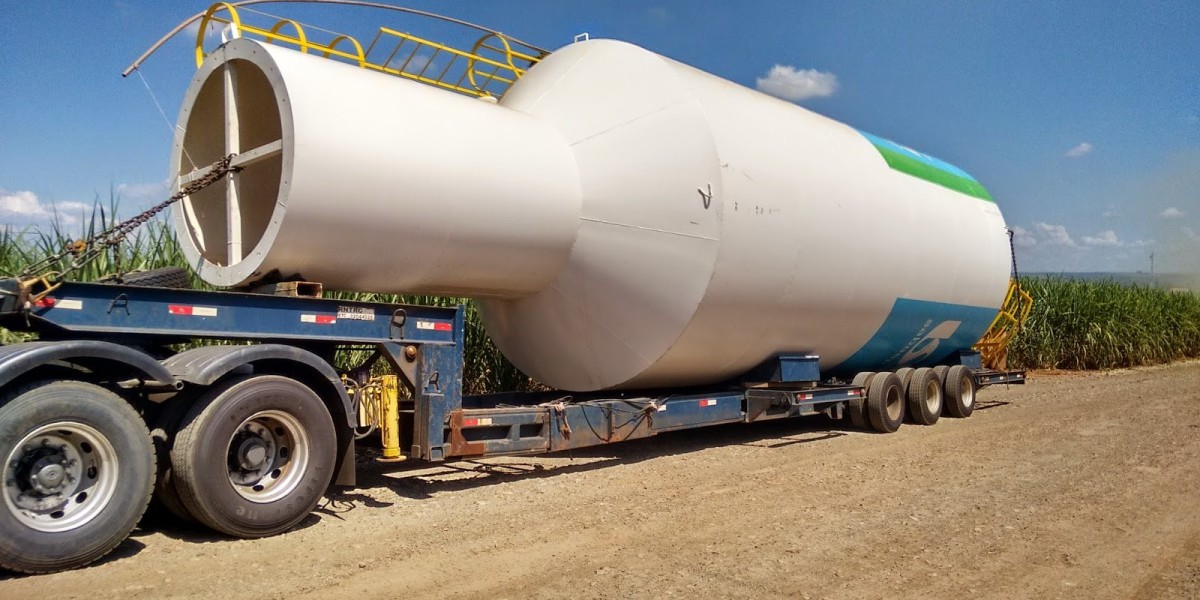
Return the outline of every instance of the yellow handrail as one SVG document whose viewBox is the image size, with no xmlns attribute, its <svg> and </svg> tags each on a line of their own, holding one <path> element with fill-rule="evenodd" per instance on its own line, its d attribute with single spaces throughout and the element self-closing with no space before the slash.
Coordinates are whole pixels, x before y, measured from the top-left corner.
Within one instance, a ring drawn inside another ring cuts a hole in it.
<svg viewBox="0 0 1200 600">
<path fill-rule="evenodd" d="M 1012 279 L 1002 306 L 989 329 L 974 347 L 981 355 L 983 366 L 994 369 L 1006 369 L 1007 346 L 1023 326 L 1029 317 L 1033 303 L 1032 296 L 1020 287 L 1018 280 Z"/>
<path fill-rule="evenodd" d="M 283 19 L 276 23 L 270 30 L 271 37 L 266 40 L 269 44 L 278 39 L 283 39 L 283 36 L 279 36 L 278 31 L 285 25 L 290 25 L 296 30 L 297 43 L 301 52 L 308 53 L 308 44 L 306 35 L 303 28 L 295 21 L 288 19 Z"/>
<path fill-rule="evenodd" d="M 547 54 L 531 47 L 527 53 L 513 48 L 512 40 L 501 34 L 489 33 L 478 39 L 469 52 L 387 27 L 381 27 L 365 52 L 355 37 L 337 34 L 327 43 L 313 42 L 302 25 L 291 19 L 279 19 L 270 29 L 247 24 L 232 3 L 219 2 L 212 5 L 204 14 L 197 37 L 195 54 L 198 67 L 206 57 L 204 45 L 207 29 L 213 22 L 230 26 L 233 37 L 255 36 L 269 43 L 279 42 L 292 45 L 304 53 L 318 54 L 326 58 L 336 57 L 352 62 L 363 68 L 397 76 L 468 95 L 501 97 L 514 82 Z M 435 76 L 427 73 L 442 56 L 449 56 L 448 61 Z M 392 66 L 401 48 L 411 44 L 399 69 Z M 336 48 L 344 42 L 353 46 L 353 53 Z M 285 25 L 295 30 L 295 36 L 280 33 Z M 377 47 L 386 57 L 380 60 L 374 52 Z M 410 70 L 409 65 L 420 65 L 419 70 Z M 495 45 L 488 44 L 493 38 L 499 42 Z M 483 54 L 486 49 L 492 56 Z"/>
</svg>

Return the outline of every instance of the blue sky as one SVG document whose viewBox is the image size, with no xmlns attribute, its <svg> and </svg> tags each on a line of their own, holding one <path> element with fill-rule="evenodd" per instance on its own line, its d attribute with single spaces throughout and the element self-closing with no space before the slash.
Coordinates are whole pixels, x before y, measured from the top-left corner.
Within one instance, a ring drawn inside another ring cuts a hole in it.
<svg viewBox="0 0 1200 600">
<path fill-rule="evenodd" d="M 591 1 L 432 2 L 412 0 L 405 5 L 481 23 L 550 49 L 568 43 L 576 32 L 630 41 L 742 84 L 785 96 L 808 108 L 946 160 L 970 172 L 992 192 L 1016 234 L 1020 266 L 1026 271 L 1135 271 L 1148 269 L 1152 251 L 1159 271 L 1200 271 L 1200 2 L 944 2 L 661 2 Z M 118 193 L 126 214 L 163 199 L 172 133 L 137 74 L 123 80 L 119 73 L 156 39 L 186 17 L 208 8 L 206 3 L 139 0 L 76 2 L 0 0 L 0 225 L 43 227 L 55 207 L 69 225 L 95 199 Z M 379 24 L 437 37 L 424 22 L 392 13 L 351 8 L 275 5 L 260 9 L 367 39 Z M 140 70 L 173 124 L 192 70 L 192 39 L 179 38 L 166 46 Z"/>
</svg>

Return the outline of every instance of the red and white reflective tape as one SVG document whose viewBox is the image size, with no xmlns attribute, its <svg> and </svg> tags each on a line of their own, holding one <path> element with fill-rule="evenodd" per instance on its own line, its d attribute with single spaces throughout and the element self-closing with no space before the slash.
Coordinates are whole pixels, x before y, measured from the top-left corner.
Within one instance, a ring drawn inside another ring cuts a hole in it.
<svg viewBox="0 0 1200 600">
<path fill-rule="evenodd" d="M 218 309 L 215 307 L 210 307 L 186 305 L 168 305 L 168 314 L 180 316 L 191 316 L 214 317 L 218 315 Z"/>
<path fill-rule="evenodd" d="M 305 314 L 300 315 L 300 321 L 303 323 L 326 324 L 335 324 L 337 320 L 335 316 L 331 315 Z"/>
<path fill-rule="evenodd" d="M 482 417 L 480 418 L 464 418 L 462 425 L 464 427 L 471 427 L 488 426 L 492 424 L 492 418 L 488 417 Z"/>
<path fill-rule="evenodd" d="M 707 407 L 714 406 L 718 403 L 716 399 L 703 399 L 699 401 L 699 407 Z"/>
<path fill-rule="evenodd" d="M 428 321 L 418 320 L 416 323 L 416 328 L 420 330 L 445 331 L 452 331 L 452 325 L 450 322 L 438 321 Z"/>
<path fill-rule="evenodd" d="M 34 302 L 37 308 L 56 308 L 72 310 L 80 310 L 84 307 L 82 300 L 76 299 L 57 299 L 53 297 L 45 297 Z"/>
<path fill-rule="evenodd" d="M 810 393 L 798 393 L 795 398 L 799 401 L 805 401 L 812 400 L 814 396 Z"/>
<path fill-rule="evenodd" d="M 862 390 L 860 389 L 854 389 L 847 392 L 847 396 L 858 396 L 862 395 Z"/>
</svg>

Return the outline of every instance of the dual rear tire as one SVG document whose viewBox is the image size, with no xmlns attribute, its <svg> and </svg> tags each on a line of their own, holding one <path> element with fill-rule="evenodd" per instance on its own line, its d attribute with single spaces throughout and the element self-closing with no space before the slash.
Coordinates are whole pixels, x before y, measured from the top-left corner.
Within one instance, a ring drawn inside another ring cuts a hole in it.
<svg viewBox="0 0 1200 600">
<path fill-rule="evenodd" d="M 939 419 L 943 410 L 943 385 L 932 368 L 920 368 L 912 371 L 906 390 L 907 406 L 910 420 L 915 423 L 925 425 L 934 425 Z"/>
<path fill-rule="evenodd" d="M 900 377 L 893 373 L 877 373 L 871 380 L 867 389 L 866 412 L 871 426 L 875 431 L 883 433 L 892 433 L 898 430 L 903 422 L 905 410 L 905 396 Z"/>
<path fill-rule="evenodd" d="M 927 368 L 903 368 L 894 373 L 861 372 L 852 380 L 852 385 L 863 388 L 866 395 L 849 400 L 847 411 L 852 425 L 857 428 L 869 428 L 877 432 L 888 433 L 896 431 L 903 422 L 906 412 L 909 422 L 925 425 L 934 425 L 943 414 L 957 418 L 966 418 L 973 412 L 977 388 L 971 369 L 961 365 Z"/>
<path fill-rule="evenodd" d="M 204 391 L 190 404 L 164 407 L 153 437 L 140 414 L 127 400 L 110 390 L 88 382 L 65 380 L 33 383 L 15 387 L 0 396 L 0 497 L 0 569 L 35 574 L 78 568 L 105 556 L 125 540 L 139 522 L 157 488 L 158 500 L 171 512 L 194 519 L 226 535 L 249 538 L 269 536 L 292 528 L 312 511 L 332 480 L 336 456 L 336 432 L 328 409 L 314 391 L 294 379 L 272 375 L 233 378 Z"/>
<path fill-rule="evenodd" d="M 977 387 L 973 374 L 966 366 L 956 365 L 947 369 L 943 387 L 945 391 L 945 413 L 949 416 L 957 418 L 965 418 L 970 416 L 974 410 Z"/>
<path fill-rule="evenodd" d="M 201 393 L 182 420 L 170 446 L 170 478 L 160 486 L 160 498 L 173 512 L 181 509 L 197 521 L 225 535 L 244 538 L 266 537 L 288 530 L 305 518 L 314 508 L 332 480 L 336 455 L 336 434 L 329 411 L 314 391 L 299 382 L 276 374 L 234 378 Z"/>
</svg>

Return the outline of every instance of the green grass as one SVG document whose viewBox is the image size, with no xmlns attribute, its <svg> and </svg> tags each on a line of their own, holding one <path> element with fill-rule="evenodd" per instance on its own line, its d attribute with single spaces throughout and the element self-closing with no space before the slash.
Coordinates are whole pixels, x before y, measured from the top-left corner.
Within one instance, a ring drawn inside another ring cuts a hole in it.
<svg viewBox="0 0 1200 600">
<path fill-rule="evenodd" d="M 1200 295 L 1187 292 L 1176 292 L 1140 285 L 1127 285 L 1111 281 L 1084 281 L 1053 277 L 1037 277 L 1022 279 L 1022 285 L 1034 298 L 1033 310 L 1024 328 L 1009 347 L 1009 366 L 1026 368 L 1106 369 L 1165 363 L 1181 359 L 1200 357 Z"/>
<path fill-rule="evenodd" d="M 1023 285 L 1036 299 L 1030 320 L 1009 347 L 1009 366 L 1027 368 L 1106 369 L 1168 362 L 1185 358 L 1200 357 L 1200 295 L 1107 281 L 1084 281 L 1053 277 L 1024 278 Z M 467 306 L 464 390 L 468 393 L 538 389 L 538 385 L 513 366 L 490 341 L 473 301 L 457 298 L 338 293 L 333 297 L 378 302 L 452 306 L 461 302 Z M 169 225 L 156 219 L 133 233 L 120 248 L 120 261 L 126 271 L 187 265 Z M 17 274 L 29 263 L 60 251 L 72 237 L 58 222 L 47 229 L 19 231 L 0 229 L 0 274 Z M 105 206 L 97 202 L 82 231 L 87 237 L 113 225 L 118 201 L 114 198 Z M 93 281 L 113 271 L 117 257 L 108 252 L 70 278 L 79 281 Z M 365 358 L 362 352 L 345 352 L 338 358 L 343 367 Z M 0 329 L 0 343 L 13 343 L 30 337 Z M 65 262 L 54 267 L 61 271 L 68 266 Z"/>
</svg>

